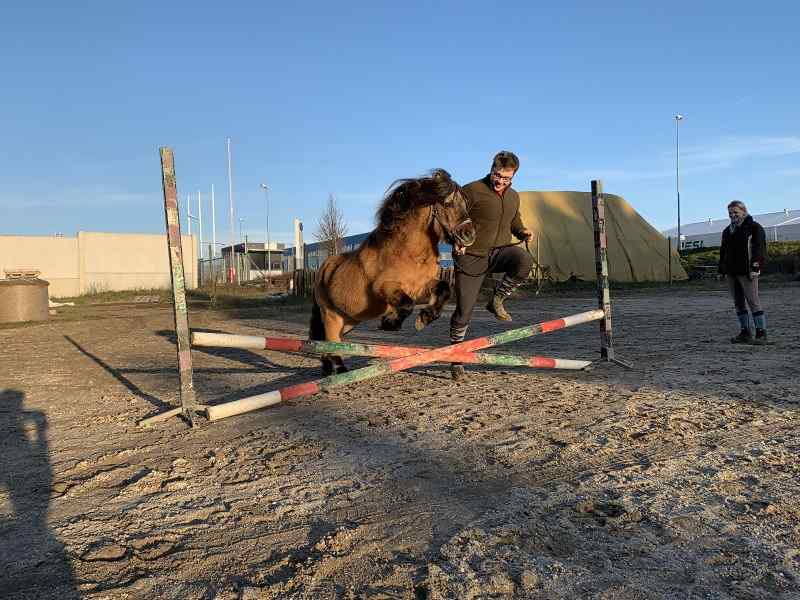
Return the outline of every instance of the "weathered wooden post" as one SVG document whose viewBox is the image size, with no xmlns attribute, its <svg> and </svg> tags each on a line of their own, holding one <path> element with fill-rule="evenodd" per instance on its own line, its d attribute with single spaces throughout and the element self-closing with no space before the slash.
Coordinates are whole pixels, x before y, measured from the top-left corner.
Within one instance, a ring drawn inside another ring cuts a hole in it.
<svg viewBox="0 0 800 600">
<path fill-rule="evenodd" d="M 592 209 L 597 285 L 598 307 L 605 314 L 600 323 L 601 347 L 601 359 L 617 364 L 626 368 L 633 368 L 629 364 L 615 357 L 613 345 L 612 320 L 607 253 L 607 241 L 605 209 L 602 187 L 602 182 L 598 180 L 591 180 L 591 189 Z"/>
<path fill-rule="evenodd" d="M 668 242 L 667 255 L 668 268 L 669 284 L 672 285 L 672 275 L 671 252 L 671 236 L 668 236 L 667 239 Z"/>
<path fill-rule="evenodd" d="M 192 364 L 183 262 L 182 244 L 178 210 L 176 182 L 173 151 L 163 146 L 160 151 L 167 238 L 173 298 L 175 330 L 177 339 L 177 353 L 180 387 L 180 407 L 172 409 L 160 414 L 141 420 L 139 425 L 147 425 L 162 421 L 179 414 L 183 414 L 192 426 L 194 422 L 194 412 L 198 409 L 193 382 Z"/>
</svg>

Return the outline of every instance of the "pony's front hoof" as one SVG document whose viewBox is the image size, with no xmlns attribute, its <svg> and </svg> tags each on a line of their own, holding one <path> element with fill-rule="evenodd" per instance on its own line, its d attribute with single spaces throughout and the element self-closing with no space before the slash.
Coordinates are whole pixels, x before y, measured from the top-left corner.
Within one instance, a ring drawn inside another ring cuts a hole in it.
<svg viewBox="0 0 800 600">
<path fill-rule="evenodd" d="M 402 321 L 387 319 L 383 318 L 381 321 L 379 328 L 384 331 L 399 331 L 402 325 Z"/>
<path fill-rule="evenodd" d="M 423 329 L 437 318 L 433 311 L 427 309 L 423 309 L 418 313 L 415 323 L 415 327 L 418 332 Z"/>
<path fill-rule="evenodd" d="M 340 374 L 348 372 L 349 370 L 346 366 L 342 365 L 336 368 L 336 374 Z"/>
<path fill-rule="evenodd" d="M 323 361 L 321 367 L 322 365 L 322 373 L 323 377 L 327 377 L 334 374 L 334 367 L 332 363 L 333 362 Z"/>
</svg>

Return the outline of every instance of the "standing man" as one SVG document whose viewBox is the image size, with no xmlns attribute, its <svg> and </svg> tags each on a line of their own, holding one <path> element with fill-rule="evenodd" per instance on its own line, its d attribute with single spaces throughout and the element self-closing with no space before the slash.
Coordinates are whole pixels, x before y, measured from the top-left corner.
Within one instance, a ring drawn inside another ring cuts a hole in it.
<svg viewBox="0 0 800 600">
<path fill-rule="evenodd" d="M 532 258 L 526 249 L 510 242 L 512 234 L 521 241 L 531 240 L 532 232 L 523 225 L 519 212 L 520 199 L 516 191 L 511 188 L 512 179 L 519 168 L 519 160 L 513 152 L 501 151 L 493 159 L 490 171 L 484 178 L 470 183 L 463 188 L 469 213 L 476 231 L 476 241 L 460 256 L 454 256 L 456 307 L 450 322 L 450 333 L 451 343 L 458 343 L 464 340 L 476 301 L 485 276 L 490 273 L 504 273 L 504 278 L 496 285 L 493 296 L 486 308 L 502 321 L 511 321 L 512 317 L 505 309 L 504 302 L 527 278 L 532 265 Z M 451 372 L 453 379 L 458 380 L 464 376 L 464 369 L 461 363 L 452 363 Z"/>
<path fill-rule="evenodd" d="M 728 206 L 730 225 L 723 230 L 720 252 L 719 273 L 725 275 L 733 298 L 741 332 L 731 339 L 731 343 L 750 343 L 761 345 L 767 344 L 766 317 L 760 303 L 758 289 L 758 278 L 764 266 L 766 257 L 766 242 L 764 229 L 748 213 L 745 204 L 740 201 L 732 201 Z M 748 304 L 755 324 L 755 340 L 752 336 L 748 311 Z"/>
</svg>

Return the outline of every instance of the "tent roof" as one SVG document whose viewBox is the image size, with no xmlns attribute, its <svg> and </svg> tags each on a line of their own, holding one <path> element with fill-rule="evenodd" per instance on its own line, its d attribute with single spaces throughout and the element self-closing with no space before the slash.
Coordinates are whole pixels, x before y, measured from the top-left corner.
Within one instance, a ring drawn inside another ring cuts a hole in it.
<svg viewBox="0 0 800 600">
<path fill-rule="evenodd" d="M 587 192 L 557 191 L 520 192 L 521 205 L 520 210 L 523 223 L 538 235 L 539 263 L 549 268 L 554 278 L 564 280 L 572 276 L 585 280 L 592 280 L 596 278 L 592 219 L 591 194 Z M 604 193 L 607 226 L 609 275 L 614 281 L 668 281 L 671 261 L 673 279 L 686 279 L 686 274 L 676 253 L 669 247 L 667 239 L 653 227 L 622 197 Z"/>
</svg>

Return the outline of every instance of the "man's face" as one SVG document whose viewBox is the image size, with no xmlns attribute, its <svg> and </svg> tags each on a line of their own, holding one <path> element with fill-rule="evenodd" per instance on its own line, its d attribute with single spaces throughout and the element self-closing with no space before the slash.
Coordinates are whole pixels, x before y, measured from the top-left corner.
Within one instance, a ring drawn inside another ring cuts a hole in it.
<svg viewBox="0 0 800 600">
<path fill-rule="evenodd" d="M 728 209 L 729 217 L 731 221 L 736 223 L 740 222 L 744 219 L 745 215 L 745 211 L 741 207 L 737 206 L 733 206 Z"/>
<path fill-rule="evenodd" d="M 514 169 L 510 168 L 506 168 L 502 169 L 494 169 L 491 173 L 491 181 L 494 192 L 501 193 L 510 186 L 513 177 L 515 173 Z"/>
</svg>

